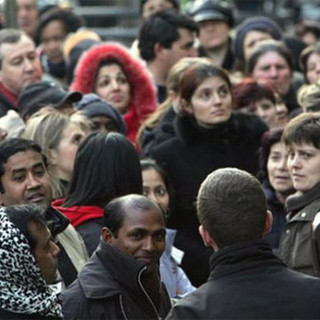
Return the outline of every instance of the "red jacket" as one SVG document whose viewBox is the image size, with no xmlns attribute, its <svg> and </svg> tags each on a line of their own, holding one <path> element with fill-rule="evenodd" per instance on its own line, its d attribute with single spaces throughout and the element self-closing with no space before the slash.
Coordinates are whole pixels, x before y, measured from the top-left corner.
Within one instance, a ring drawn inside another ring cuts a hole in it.
<svg viewBox="0 0 320 320">
<path fill-rule="evenodd" d="M 152 82 L 151 77 L 148 71 L 140 61 L 131 56 L 131 55 L 127 49 L 121 45 L 111 42 L 107 42 L 93 47 L 86 52 L 81 59 L 76 69 L 74 81 L 71 85 L 71 90 L 81 91 L 84 94 L 93 92 L 95 76 L 97 75 L 98 67 L 101 61 L 114 60 L 120 64 L 128 77 L 131 88 L 131 99 L 129 109 L 127 113 L 123 117 L 127 127 L 127 137 L 135 144 L 136 135 L 140 125 L 145 118 L 157 108 L 157 102 L 155 88 Z"/>
</svg>

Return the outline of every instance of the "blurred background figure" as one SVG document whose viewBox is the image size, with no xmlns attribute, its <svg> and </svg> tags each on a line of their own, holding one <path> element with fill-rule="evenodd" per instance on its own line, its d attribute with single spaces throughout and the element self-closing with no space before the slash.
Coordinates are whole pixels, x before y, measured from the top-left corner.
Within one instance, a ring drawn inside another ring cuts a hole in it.
<svg viewBox="0 0 320 320">
<path fill-rule="evenodd" d="M 169 178 L 165 171 L 152 159 L 143 159 L 141 162 L 143 185 L 143 194 L 151 200 L 157 203 L 161 209 L 166 219 L 174 207 L 173 203 L 174 201 L 174 192 L 173 187 L 169 180 Z M 166 247 L 160 259 L 160 273 L 162 282 L 165 284 L 171 298 L 180 298 L 195 290 L 185 273 L 179 266 L 181 261 L 177 262 L 172 251 L 177 249 L 173 248 L 173 244 L 177 230 L 166 228 Z"/>
<path fill-rule="evenodd" d="M 234 19 L 232 9 L 228 2 L 224 1 L 219 2 L 212 0 L 196 0 L 191 7 L 189 12 L 199 27 L 199 56 L 211 58 L 214 65 L 222 67 L 227 70 L 232 70 L 234 63 L 234 57 L 232 47 L 232 41 L 229 33 L 234 25 Z"/>
<path fill-rule="evenodd" d="M 314 83 L 318 81 L 320 76 L 320 43 L 316 43 L 309 46 L 303 50 L 300 56 L 300 62 L 301 70 L 303 71 L 305 79 L 305 83 L 310 84 Z"/>
</svg>

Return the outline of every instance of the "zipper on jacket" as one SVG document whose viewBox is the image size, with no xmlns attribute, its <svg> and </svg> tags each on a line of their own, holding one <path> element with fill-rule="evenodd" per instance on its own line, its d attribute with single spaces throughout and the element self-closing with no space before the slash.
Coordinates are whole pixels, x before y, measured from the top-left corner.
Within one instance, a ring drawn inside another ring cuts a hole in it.
<svg viewBox="0 0 320 320">
<path fill-rule="evenodd" d="M 120 306 L 122 312 L 125 320 L 129 320 L 128 319 L 125 312 L 124 308 L 123 303 L 122 295 L 120 294 L 119 298 Z"/>
<path fill-rule="evenodd" d="M 162 320 L 162 319 L 157 310 L 152 300 L 144 288 L 142 283 L 141 280 L 141 276 L 143 272 L 144 271 L 148 268 L 145 266 L 146 267 L 142 268 L 138 275 L 138 282 L 142 290 L 146 296 L 153 308 L 158 319 L 161 320 Z"/>
</svg>

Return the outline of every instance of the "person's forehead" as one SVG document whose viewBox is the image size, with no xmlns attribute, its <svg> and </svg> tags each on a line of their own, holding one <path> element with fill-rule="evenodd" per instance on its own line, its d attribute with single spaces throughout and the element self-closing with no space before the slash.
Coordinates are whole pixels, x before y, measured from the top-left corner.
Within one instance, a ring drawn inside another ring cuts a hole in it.
<svg viewBox="0 0 320 320">
<path fill-rule="evenodd" d="M 162 214 L 159 208 L 154 207 L 150 209 L 133 208 L 129 208 L 125 209 L 125 215 L 122 226 L 128 229 L 142 228 L 143 229 L 149 229 L 156 226 L 159 227 L 159 225 L 164 227 L 164 223 Z"/>
<path fill-rule="evenodd" d="M 35 45 L 34 43 L 28 36 L 22 35 L 18 42 L 14 43 L 4 43 L 0 46 L 0 50 L 2 55 L 4 59 L 12 59 L 20 55 L 22 55 L 27 54 L 31 52 L 35 52 Z"/>
<path fill-rule="evenodd" d="M 14 170 L 18 168 L 23 168 L 32 167 L 37 164 L 42 164 L 44 167 L 44 164 L 43 159 L 41 154 L 35 151 L 29 150 L 25 150 L 27 151 L 20 151 L 10 156 L 7 161 L 5 165 L 6 172 L 8 170 Z"/>
<path fill-rule="evenodd" d="M 36 8 L 36 0 L 16 0 L 17 2 L 17 6 L 20 7 L 25 6 L 32 7 Z"/>
<path fill-rule="evenodd" d="M 48 227 L 45 226 L 35 222 L 30 222 L 29 226 L 28 226 L 30 233 L 36 241 L 36 244 L 39 245 L 45 245 L 51 238 L 51 234 L 48 228 Z"/>
</svg>

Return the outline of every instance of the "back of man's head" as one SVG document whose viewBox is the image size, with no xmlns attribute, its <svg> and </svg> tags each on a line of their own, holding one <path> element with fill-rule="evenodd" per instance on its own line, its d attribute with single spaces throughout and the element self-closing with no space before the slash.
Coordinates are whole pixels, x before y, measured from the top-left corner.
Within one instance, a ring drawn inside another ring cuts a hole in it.
<svg viewBox="0 0 320 320">
<path fill-rule="evenodd" d="M 44 163 L 47 168 L 47 160 L 45 156 L 43 154 L 40 146 L 33 141 L 21 138 L 9 138 L 11 139 L 6 139 L 0 143 L 0 192 L 4 192 L 4 189 L 2 184 L 1 181 L 2 176 L 5 174 L 5 165 L 10 157 L 20 152 L 33 151 L 38 153 L 41 154 Z"/>
<path fill-rule="evenodd" d="M 156 13 L 149 17 L 143 24 L 140 29 L 139 34 L 139 46 L 140 54 L 143 59 L 148 62 L 154 60 L 155 56 L 155 52 L 154 48 L 156 44 L 160 44 L 163 48 L 170 49 L 172 44 L 180 38 L 179 29 L 186 29 L 192 32 L 198 32 L 198 27 L 196 23 L 188 16 L 177 12 L 173 10 L 164 10 Z"/>
<path fill-rule="evenodd" d="M 219 248 L 243 242 L 262 239 L 264 233 L 267 209 L 266 199 L 261 185 L 257 179 L 247 172 L 234 168 L 219 169 L 207 176 L 200 188 L 197 199 L 197 212 L 200 223 L 208 232 L 216 244 Z"/>
</svg>

